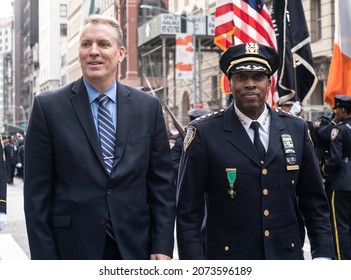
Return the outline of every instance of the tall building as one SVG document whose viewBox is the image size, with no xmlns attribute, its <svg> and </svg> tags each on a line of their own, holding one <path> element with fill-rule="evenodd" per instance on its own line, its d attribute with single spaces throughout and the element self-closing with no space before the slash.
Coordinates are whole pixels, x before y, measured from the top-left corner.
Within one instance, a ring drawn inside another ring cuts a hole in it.
<svg viewBox="0 0 351 280">
<path fill-rule="evenodd" d="M 14 124 L 14 116 L 16 109 L 13 105 L 14 96 L 13 92 L 12 83 L 13 72 L 12 67 L 12 31 L 13 17 L 8 17 L 0 19 L 0 133 L 5 131 L 4 123 L 5 124 L 9 123 Z"/>
<path fill-rule="evenodd" d="M 66 64 L 65 60 L 67 48 L 67 0 L 53 0 L 49 1 L 43 0 L 39 0 L 39 77 L 39 82 L 40 92 L 59 87 L 60 86 L 66 83 Z"/>
<path fill-rule="evenodd" d="M 25 127 L 31 111 L 33 98 L 39 91 L 38 74 L 39 67 L 38 28 L 39 17 L 38 16 L 38 0 L 16 0 L 14 3 L 14 59 L 13 63 L 14 67 L 14 103 L 16 107 L 22 108 L 21 117 L 20 112 L 16 111 L 16 122 L 21 121 Z"/>
</svg>

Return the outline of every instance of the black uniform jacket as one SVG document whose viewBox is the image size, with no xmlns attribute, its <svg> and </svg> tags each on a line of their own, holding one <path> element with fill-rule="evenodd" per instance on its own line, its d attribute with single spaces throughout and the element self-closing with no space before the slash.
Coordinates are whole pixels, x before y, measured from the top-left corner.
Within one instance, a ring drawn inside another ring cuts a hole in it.
<svg viewBox="0 0 351 280">
<path fill-rule="evenodd" d="M 3 156 L 3 147 L 1 141 L 0 142 L 0 213 L 6 213 L 6 209 L 7 203 L 6 204 L 7 192 L 7 180 L 5 164 Z"/>
<path fill-rule="evenodd" d="M 312 257 L 334 257 L 328 205 L 315 153 L 308 132 L 306 121 L 281 111 L 269 108 L 271 119 L 268 149 L 264 164 L 261 164 L 254 146 L 243 126 L 235 113 L 233 103 L 228 108 L 193 121 L 190 125 L 191 130 L 195 135 L 192 141 L 185 139 L 181 162 L 177 194 L 177 238 L 180 259 L 303 259 L 299 220 L 300 210 L 304 219 L 310 241 Z M 281 137 L 285 134 L 291 137 L 293 144 L 288 154 L 291 158 L 287 159 Z M 228 176 L 233 176 L 234 171 L 236 175 L 233 189 L 230 188 Z M 287 170 L 287 160 L 293 165 L 292 170 Z M 205 218 L 205 230 L 201 229 Z M 293 148 L 295 156 L 290 152 Z M 186 142 L 191 142 L 187 147 Z"/>
<path fill-rule="evenodd" d="M 173 250 L 175 207 L 175 191 L 173 183 L 173 168 L 167 134 L 160 101 L 156 98 L 142 91 L 117 83 L 117 134 L 115 157 L 112 171 L 109 176 L 106 170 L 86 90 L 82 78 L 64 87 L 40 95 L 36 95 L 26 137 L 25 162 L 24 202 L 27 230 L 32 259 L 102 259 L 106 235 L 106 217 L 110 214 L 119 249 L 123 259 L 148 259 L 151 253 L 161 253 L 172 256 Z"/>
<path fill-rule="evenodd" d="M 331 188 L 335 190 L 351 191 L 351 118 L 348 118 L 337 124 L 331 129 L 330 136 L 330 145 L 329 156 L 324 165 L 323 170 L 326 174 L 328 179 L 331 183 Z"/>
</svg>

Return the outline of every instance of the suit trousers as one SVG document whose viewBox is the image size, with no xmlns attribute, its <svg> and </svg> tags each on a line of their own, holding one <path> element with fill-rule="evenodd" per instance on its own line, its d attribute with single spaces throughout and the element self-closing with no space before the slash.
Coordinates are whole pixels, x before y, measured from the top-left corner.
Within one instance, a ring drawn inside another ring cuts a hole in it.
<svg viewBox="0 0 351 280">
<path fill-rule="evenodd" d="M 103 254 L 103 260 L 122 260 L 122 258 L 117 244 L 116 241 L 112 240 L 108 235 L 106 235 L 106 239 L 105 246 Z"/>
</svg>

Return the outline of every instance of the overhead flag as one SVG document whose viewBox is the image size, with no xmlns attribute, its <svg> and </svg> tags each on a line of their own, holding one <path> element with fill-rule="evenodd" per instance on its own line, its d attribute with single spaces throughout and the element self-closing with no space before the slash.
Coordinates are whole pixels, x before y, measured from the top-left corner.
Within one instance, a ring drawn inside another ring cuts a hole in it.
<svg viewBox="0 0 351 280">
<path fill-rule="evenodd" d="M 273 47 L 277 50 L 276 38 L 271 17 L 265 5 L 262 0 L 216 0 L 216 6 L 215 35 L 214 42 L 218 47 L 225 51 L 229 46 L 249 42 L 255 42 Z M 267 101 L 270 105 L 274 105 L 278 98 L 273 96 L 275 90 L 276 78 L 275 74 L 272 78 L 272 85 L 271 90 L 267 95 Z"/>
<path fill-rule="evenodd" d="M 216 0 L 215 23 L 215 28 L 214 32 L 215 32 L 214 42 L 220 49 L 224 51 L 230 46 L 234 45 L 233 38 L 234 33 L 235 29 L 234 20 L 234 9 L 233 0 Z"/>
<path fill-rule="evenodd" d="M 273 0 L 272 18 L 276 33 L 278 46 L 278 53 L 281 59 L 280 66 L 278 70 L 278 78 L 277 87 L 280 103 L 291 99 L 299 101 L 303 104 L 309 99 L 317 84 L 318 80 L 313 64 L 313 58 L 310 43 L 310 36 L 307 25 L 301 0 Z"/>
<path fill-rule="evenodd" d="M 332 107 L 334 107 L 334 95 L 347 95 L 351 96 L 351 27 L 350 29 L 351 21 L 351 1 L 344 1 L 335 0 L 335 32 L 333 54 L 329 71 L 327 86 L 324 96 L 325 101 Z"/>
</svg>

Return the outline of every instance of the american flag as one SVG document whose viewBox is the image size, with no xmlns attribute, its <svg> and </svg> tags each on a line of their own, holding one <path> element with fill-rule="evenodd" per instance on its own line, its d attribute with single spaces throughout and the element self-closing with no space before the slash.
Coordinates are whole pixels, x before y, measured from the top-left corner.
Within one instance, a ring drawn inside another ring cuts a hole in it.
<svg viewBox="0 0 351 280">
<path fill-rule="evenodd" d="M 225 51 L 229 46 L 249 42 L 257 42 L 261 44 L 267 45 L 277 50 L 276 36 L 274 30 L 272 20 L 267 8 L 262 0 L 216 0 L 215 27 L 215 34 L 214 43 L 220 48 Z M 272 86 L 270 91 L 267 95 L 267 103 L 274 106 L 278 100 L 278 95 L 275 91 L 275 89 L 277 74 L 272 75 Z"/>
</svg>

